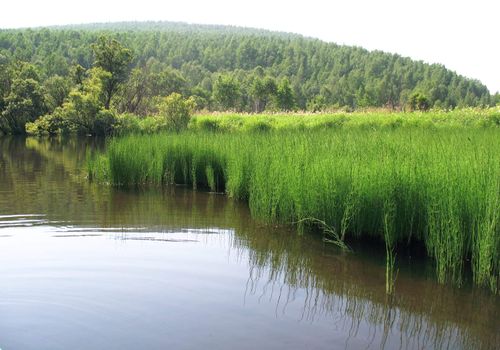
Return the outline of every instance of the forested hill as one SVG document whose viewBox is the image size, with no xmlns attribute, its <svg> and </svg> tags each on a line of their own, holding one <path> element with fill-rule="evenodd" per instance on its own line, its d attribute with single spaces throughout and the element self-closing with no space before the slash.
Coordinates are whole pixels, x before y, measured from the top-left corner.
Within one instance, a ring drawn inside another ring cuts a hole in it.
<svg viewBox="0 0 500 350">
<path fill-rule="evenodd" d="M 164 22 L 132 22 L 125 23 L 84 25 L 14 30 L 0 30 L 0 62 L 27 61 L 38 67 L 41 83 L 56 75 L 63 77 L 69 76 L 76 63 L 88 69 L 94 64 L 91 46 L 102 35 L 114 38 L 132 51 L 133 57 L 129 79 L 129 87 L 148 77 L 156 82 L 155 93 L 165 95 L 175 92 L 195 97 L 198 107 L 210 109 L 232 109 L 246 111 L 261 111 L 265 109 L 305 109 L 316 110 L 333 106 L 364 107 L 368 106 L 402 108 L 418 99 L 426 107 L 486 106 L 495 102 L 486 87 L 478 81 L 463 77 L 437 64 L 430 65 L 401 56 L 377 51 L 371 52 L 358 47 L 342 46 L 298 35 L 226 26 L 195 25 Z M 147 109 L 137 106 L 129 112 L 141 113 Z M 127 87 L 122 90 L 122 100 L 127 98 Z M 127 111 L 126 104 L 121 103 L 122 110 Z"/>
</svg>

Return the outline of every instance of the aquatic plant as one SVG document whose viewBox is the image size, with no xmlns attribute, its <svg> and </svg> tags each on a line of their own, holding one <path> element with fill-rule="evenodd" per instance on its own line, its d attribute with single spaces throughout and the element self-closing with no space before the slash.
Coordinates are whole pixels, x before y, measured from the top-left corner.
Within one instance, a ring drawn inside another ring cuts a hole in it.
<svg viewBox="0 0 500 350">
<path fill-rule="evenodd" d="M 131 136 L 110 140 L 105 157 L 90 162 L 102 162 L 102 167 L 90 166 L 88 170 L 110 168 L 89 176 L 121 186 L 152 184 L 184 184 L 195 188 L 227 193 L 230 197 L 248 202 L 254 217 L 272 223 L 288 224 L 311 218 L 324 222 L 335 233 L 338 243 L 365 237 L 374 237 L 386 243 L 388 292 L 393 291 L 389 282 L 394 280 L 395 257 L 398 247 L 420 243 L 435 261 L 437 278 L 440 282 L 450 281 L 459 285 L 470 265 L 475 284 L 488 286 L 497 293 L 500 276 L 500 134 L 496 128 L 435 127 L 380 128 L 348 127 L 323 129 L 292 129 L 228 133 L 192 132 L 146 136 Z"/>
</svg>

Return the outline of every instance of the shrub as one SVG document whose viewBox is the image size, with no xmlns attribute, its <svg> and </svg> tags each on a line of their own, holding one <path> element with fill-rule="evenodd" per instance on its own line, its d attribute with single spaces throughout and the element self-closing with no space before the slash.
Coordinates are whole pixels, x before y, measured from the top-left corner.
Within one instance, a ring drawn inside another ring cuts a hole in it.
<svg viewBox="0 0 500 350">
<path fill-rule="evenodd" d="M 172 94 L 164 98 L 160 103 L 158 107 L 159 111 L 159 115 L 165 118 L 167 129 L 178 132 L 187 128 L 189 122 L 191 118 L 192 113 L 196 105 L 194 99 L 191 97 L 185 100 L 179 93 L 172 93 Z"/>
<path fill-rule="evenodd" d="M 430 102 L 428 98 L 424 95 L 420 93 L 414 93 L 410 98 L 409 105 L 410 103 L 410 109 L 414 111 L 416 110 L 421 111 L 428 111 L 430 108 Z"/>
<path fill-rule="evenodd" d="M 116 122 L 116 117 L 113 111 L 104 109 L 97 113 L 93 122 L 92 133 L 94 135 L 108 135 L 112 133 L 114 129 Z"/>
<path fill-rule="evenodd" d="M 124 135 L 130 133 L 138 133 L 141 131 L 140 124 L 140 119 L 136 116 L 132 114 L 128 113 L 117 115 L 116 120 L 114 127 L 113 133 L 116 135 Z"/>
<path fill-rule="evenodd" d="M 63 112 L 61 108 L 57 108 L 52 114 L 48 114 L 40 117 L 33 122 L 28 122 L 26 125 L 26 133 L 33 135 L 54 135 L 68 131 L 68 126 L 64 119 Z"/>
</svg>

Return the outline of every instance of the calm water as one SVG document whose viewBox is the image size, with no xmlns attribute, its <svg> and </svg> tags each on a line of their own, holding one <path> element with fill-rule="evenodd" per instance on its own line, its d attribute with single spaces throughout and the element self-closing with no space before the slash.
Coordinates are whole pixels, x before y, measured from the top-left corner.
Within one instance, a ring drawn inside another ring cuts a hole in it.
<svg viewBox="0 0 500 350">
<path fill-rule="evenodd" d="M 195 192 L 180 188 L 159 190 L 120 190 L 88 183 L 84 177 L 86 150 L 102 146 L 90 139 L 58 141 L 0 137 L 0 348 L 4 350 L 110 349 L 496 349 L 500 348 L 500 297 L 469 287 L 459 289 L 435 284 L 432 266 L 410 261 L 401 262 L 394 298 L 385 296 L 385 265 L 380 254 L 366 254 L 357 249 L 355 253 L 345 254 L 313 237 L 259 224 L 251 219 L 247 208 L 222 196 Z"/>
</svg>

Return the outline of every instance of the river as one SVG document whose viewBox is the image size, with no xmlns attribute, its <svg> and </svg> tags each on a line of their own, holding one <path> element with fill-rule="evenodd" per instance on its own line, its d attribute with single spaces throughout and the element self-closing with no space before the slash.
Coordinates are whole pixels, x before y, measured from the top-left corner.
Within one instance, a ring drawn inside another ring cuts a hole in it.
<svg viewBox="0 0 500 350">
<path fill-rule="evenodd" d="M 473 288 L 468 282 L 460 288 L 436 283 L 432 263 L 410 258 L 400 258 L 394 296 L 385 294 L 385 264 L 382 252 L 368 247 L 355 247 L 353 253 L 346 253 L 310 234 L 299 234 L 291 228 L 266 225 L 252 219 L 246 205 L 217 194 L 196 192 L 180 187 L 119 189 L 89 182 L 85 176 L 87 151 L 104 147 L 102 141 L 88 138 L 48 139 L 2 137 L 0 141 L 0 346 L 1 350 L 116 349 L 493 349 L 500 347 L 500 298 L 485 289 Z"/>
</svg>

